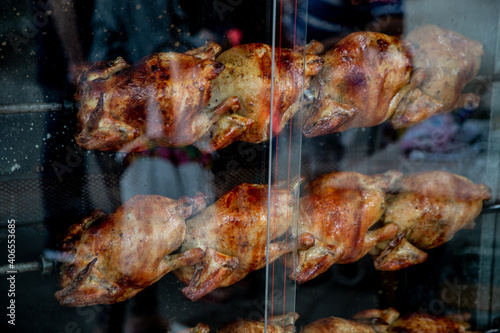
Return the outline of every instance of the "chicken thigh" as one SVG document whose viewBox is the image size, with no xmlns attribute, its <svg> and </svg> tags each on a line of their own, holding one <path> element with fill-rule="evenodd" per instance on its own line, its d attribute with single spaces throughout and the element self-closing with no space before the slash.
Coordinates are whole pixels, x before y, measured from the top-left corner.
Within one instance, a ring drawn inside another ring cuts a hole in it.
<svg viewBox="0 0 500 333">
<path fill-rule="evenodd" d="M 241 134 L 233 136 L 233 141 L 239 140 L 254 143 L 264 142 L 281 131 L 288 121 L 300 109 L 303 90 L 309 87 L 310 78 L 321 70 L 323 62 L 322 58 L 313 54 L 306 54 L 283 48 L 276 48 L 273 61 L 273 49 L 267 44 L 254 43 L 235 46 L 219 55 L 216 60 L 225 66 L 225 71 L 213 81 L 213 90 L 209 106 L 212 107 L 233 96 L 237 96 L 241 104 L 241 108 L 237 111 L 237 115 L 221 119 L 196 145 L 203 151 L 207 152 L 222 148 L 222 146 L 218 141 L 220 128 L 227 128 L 223 125 L 226 120 L 236 124 L 230 125 Z M 270 134 L 271 114 L 273 115 L 272 122 L 273 129 Z M 237 125 L 246 120 L 247 124 Z M 272 74 L 273 65 L 274 67 L 274 81 Z M 271 101 L 274 108 L 271 112 Z"/>
<path fill-rule="evenodd" d="M 69 258 L 63 263 L 60 278 L 60 285 L 62 289 L 56 292 L 55 296 L 62 305 L 73 306 L 86 306 L 96 304 L 107 304 L 119 302 L 130 298 L 171 271 L 183 265 L 193 265 L 203 260 L 203 251 L 197 247 L 180 254 L 168 255 L 180 247 L 185 237 L 185 219 L 205 207 L 205 198 L 201 195 L 192 198 L 184 197 L 176 201 L 168 198 L 156 195 L 139 195 L 130 199 L 108 216 L 102 211 L 95 211 L 91 216 L 72 226 L 61 240 L 62 250 Z"/>
<path fill-rule="evenodd" d="M 133 65 L 127 64 L 122 58 L 109 62 L 104 61 L 82 66 L 77 69 L 80 73 L 77 78 L 77 90 L 76 99 L 79 104 L 78 120 L 79 124 L 79 132 L 76 137 L 76 143 L 86 149 L 137 151 L 145 150 L 156 145 L 171 147 L 181 147 L 191 144 L 201 137 L 209 128 L 214 123 L 227 113 L 236 110 L 239 106 L 237 98 L 231 96 L 207 108 L 212 89 L 211 81 L 222 72 L 224 65 L 214 60 L 215 56 L 222 49 L 215 43 L 209 43 L 204 47 L 183 53 L 168 52 L 151 54 Z"/>
<path fill-rule="evenodd" d="M 482 184 L 475 184 L 464 177 L 443 171 L 427 171 L 411 174 L 403 177 L 396 183 L 392 194 L 388 197 L 386 210 L 383 219 L 389 225 L 396 224 L 399 229 L 399 235 L 389 243 L 379 244 L 379 250 L 384 249 L 375 262 L 376 268 L 380 270 L 396 270 L 425 261 L 427 255 L 419 249 L 431 249 L 441 245 L 450 240 L 461 229 L 473 226 L 474 221 L 481 211 L 483 206 L 483 201 L 490 199 L 490 191 L 488 187 Z M 374 250 L 374 254 L 380 251 Z"/>
<path fill-rule="evenodd" d="M 412 61 L 415 70 L 412 75 L 411 84 L 414 89 L 409 92 L 398 105 L 393 116 L 390 121 L 394 128 L 403 128 L 419 123 L 433 115 L 450 111 L 459 108 L 475 109 L 479 106 L 480 97 L 472 93 L 462 94 L 463 87 L 476 76 L 479 70 L 483 53 L 483 47 L 481 43 L 467 38 L 459 33 L 433 25 L 424 25 L 408 33 L 407 39 L 417 51 Z"/>
<path fill-rule="evenodd" d="M 202 248 L 206 253 L 204 261 L 194 267 L 184 267 L 174 272 L 180 280 L 187 285 L 182 291 L 186 297 L 192 300 L 196 300 L 218 287 L 228 286 L 242 279 L 249 273 L 264 267 L 266 263 L 266 257 L 268 222 L 269 217 L 269 235 L 270 241 L 275 240 L 283 235 L 288 230 L 293 219 L 296 200 L 293 188 L 271 188 L 271 201 L 268 202 L 268 185 L 263 185 L 243 183 L 228 191 L 213 204 L 208 207 L 200 214 L 186 221 L 187 229 L 185 240 L 181 248 L 181 253 L 196 248 Z M 296 242 L 276 241 L 269 244 L 269 263 L 283 255 L 296 249 Z M 310 247 L 314 241 L 310 234 L 305 234 L 298 241 L 301 248 Z M 268 203 L 270 207 L 268 217 Z"/>
<path fill-rule="evenodd" d="M 323 175 L 305 186 L 305 195 L 300 199 L 298 228 L 291 228 L 292 238 L 297 234 L 310 233 L 315 237 L 315 245 L 306 250 L 299 250 L 295 263 L 291 258 L 287 262 L 294 263 L 294 267 L 288 276 L 300 283 L 305 282 L 324 272 L 335 263 L 351 263 L 360 259 L 373 247 L 380 242 L 395 237 L 398 227 L 394 224 L 388 224 L 381 228 L 373 230 L 369 230 L 383 215 L 386 205 L 386 193 L 390 188 L 391 184 L 399 178 L 400 172 L 390 171 L 384 174 L 368 176 L 353 172 L 335 172 Z"/>
<path fill-rule="evenodd" d="M 352 128 L 375 126 L 387 120 L 393 113 L 407 89 L 402 89 L 409 81 L 412 67 L 410 50 L 398 38 L 375 32 L 357 32 L 349 35 L 343 39 L 330 50 L 323 55 L 324 63 L 322 71 L 312 79 L 310 91 L 316 98 L 315 102 L 311 104 L 304 114 L 303 134 L 307 137 L 313 137 L 326 134 L 345 131 Z"/>
</svg>

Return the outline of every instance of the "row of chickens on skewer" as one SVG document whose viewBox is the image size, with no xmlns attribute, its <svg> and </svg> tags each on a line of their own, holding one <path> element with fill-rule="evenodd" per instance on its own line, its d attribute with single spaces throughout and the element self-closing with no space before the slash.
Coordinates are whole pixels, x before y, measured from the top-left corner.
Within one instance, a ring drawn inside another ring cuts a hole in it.
<svg viewBox="0 0 500 333">
<path fill-rule="evenodd" d="M 470 314 L 434 315 L 423 313 L 413 313 L 401 316 L 399 312 L 392 307 L 384 310 L 374 309 L 365 310 L 355 314 L 351 320 L 333 316 L 319 319 L 304 326 L 298 331 L 297 321 L 300 316 L 296 313 L 289 313 L 269 318 L 266 323 L 264 319 L 254 320 L 241 318 L 233 321 L 216 330 L 217 333 L 263 333 L 267 332 L 274 333 L 293 333 L 297 332 L 304 333 L 395 333 L 399 332 L 410 333 L 481 333 L 470 331 L 471 326 L 469 322 Z M 181 333 L 210 333 L 211 329 L 209 325 L 199 322 L 196 326 L 177 332 Z"/>
<path fill-rule="evenodd" d="M 239 45 L 220 53 L 222 47 L 210 41 L 203 47 L 182 53 L 168 52 L 151 54 L 131 66 L 122 59 L 85 64 L 76 68 L 76 99 L 79 104 L 77 142 L 82 148 L 116 151 L 142 151 L 154 146 L 179 147 L 194 145 L 207 154 L 237 141 L 260 143 L 279 133 L 299 109 L 303 109 L 303 135 L 310 137 L 345 131 L 352 128 L 376 126 L 387 120 L 396 128 L 405 128 L 418 123 L 434 115 L 460 108 L 476 109 L 479 104 L 479 97 L 473 93 L 461 93 L 464 88 L 478 73 L 483 52 L 482 44 L 453 31 L 427 24 L 410 32 L 404 39 L 373 32 L 358 32 L 348 35 L 326 53 L 321 43 L 313 41 L 302 49 L 272 48 L 268 45 L 258 43 Z"/>
<path fill-rule="evenodd" d="M 400 316 L 399 312 L 393 308 L 389 308 L 384 310 L 372 309 L 362 311 L 354 315 L 352 319 L 346 319 L 338 317 L 332 317 L 322 318 L 306 325 L 298 332 L 303 333 L 394 333 L 398 332 L 413 333 L 435 333 L 439 332 L 456 333 L 463 333 L 470 332 L 469 314 L 462 314 L 443 316 L 433 315 L 422 313 L 416 313 Z M 241 332 L 254 333 L 261 333 L 265 332 L 264 326 L 267 326 L 267 332 L 278 333 L 296 333 L 296 322 L 299 317 L 297 313 L 289 313 L 279 317 L 272 317 L 267 321 L 267 325 L 262 321 L 243 319 L 236 320 L 217 330 L 218 333 L 237 333 Z M 209 325 L 199 324 L 196 329 L 192 329 L 192 333 L 210 333 Z"/>
<path fill-rule="evenodd" d="M 201 194 L 176 200 L 156 195 L 139 195 L 130 199 L 109 215 L 99 210 L 70 227 L 60 238 L 62 265 L 60 275 L 60 290 L 54 295 L 62 305 L 73 306 L 113 303 L 128 299 L 172 271 L 185 286 L 181 292 L 192 301 L 197 300 L 217 288 L 231 285 L 242 279 L 251 272 L 262 268 L 278 259 L 286 266 L 289 278 L 301 283 L 308 281 L 329 269 L 335 263 L 353 263 L 369 253 L 373 256 L 375 267 L 380 270 L 397 270 L 423 262 L 428 257 L 424 250 L 439 246 L 451 239 L 458 230 L 472 226 L 476 217 L 480 214 L 484 201 L 490 199 L 490 189 L 483 184 L 476 184 L 461 176 L 443 171 L 429 171 L 404 175 L 392 170 L 385 173 L 370 176 L 354 172 L 334 172 L 323 175 L 304 185 L 303 195 L 298 199 L 297 193 L 299 181 L 293 186 L 283 183 L 268 185 L 242 183 L 224 194 L 212 204 L 207 206 L 207 198 Z"/>
</svg>

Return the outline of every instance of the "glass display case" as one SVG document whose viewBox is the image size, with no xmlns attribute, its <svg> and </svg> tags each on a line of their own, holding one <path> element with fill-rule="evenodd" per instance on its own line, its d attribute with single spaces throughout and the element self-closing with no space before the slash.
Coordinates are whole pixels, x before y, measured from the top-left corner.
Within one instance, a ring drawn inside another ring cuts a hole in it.
<svg viewBox="0 0 500 333">
<path fill-rule="evenodd" d="M 496 332 L 500 330 L 500 232 L 497 227 L 500 177 L 499 43 L 500 5 L 497 1 L 405 0 L 297 0 L 85 1 L 67 0 L 8 1 L 1 4 L 0 179 L 0 264 L 3 317 L 1 327 L 14 332 L 321 332 L 321 328 L 337 332 L 433 332 L 437 329 L 399 327 L 402 318 L 448 319 L 455 332 Z M 410 218 L 421 213 L 419 222 Z"/>
</svg>

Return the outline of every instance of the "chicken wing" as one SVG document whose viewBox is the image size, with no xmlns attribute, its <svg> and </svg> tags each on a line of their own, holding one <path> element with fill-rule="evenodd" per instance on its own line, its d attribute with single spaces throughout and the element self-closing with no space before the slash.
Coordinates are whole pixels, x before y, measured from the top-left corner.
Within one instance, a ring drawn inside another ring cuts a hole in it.
<svg viewBox="0 0 500 333">
<path fill-rule="evenodd" d="M 309 87 L 310 78 L 322 69 L 323 59 L 317 55 L 294 51 L 283 48 L 276 48 L 273 62 L 273 49 L 269 45 L 257 43 L 235 46 L 219 55 L 216 60 L 225 66 L 225 71 L 213 81 L 213 90 L 209 106 L 214 106 L 233 96 L 237 96 L 241 104 L 241 108 L 230 118 L 224 118 L 219 122 L 230 121 L 237 124 L 247 119 L 248 125 L 235 126 L 240 135 L 234 135 L 233 140 L 239 140 L 254 143 L 259 143 L 269 140 L 270 136 L 278 134 L 289 120 L 300 108 L 302 92 Z M 215 140 L 221 137 L 218 128 L 221 124 L 216 125 L 196 145 L 203 151 L 207 152 L 222 148 L 222 145 Z M 273 115 L 272 122 L 273 126 L 272 133 L 270 133 L 271 114 Z M 274 109 L 271 113 L 271 102 L 273 102 Z"/>
<path fill-rule="evenodd" d="M 228 112 L 236 110 L 239 106 L 238 99 L 232 96 L 206 108 L 211 96 L 211 81 L 222 72 L 224 65 L 214 60 L 216 54 L 220 52 L 220 46 L 214 43 L 209 43 L 204 47 L 183 53 L 168 52 L 151 54 L 133 65 L 129 65 L 121 58 L 111 62 L 99 62 L 82 66 L 78 70 L 76 99 L 79 104 L 78 120 L 79 124 L 79 132 L 76 136 L 76 143 L 86 149 L 137 151 L 145 150 L 156 145 L 171 147 L 181 147 L 191 144 L 201 137 L 213 124 Z"/>
<path fill-rule="evenodd" d="M 205 207 L 205 198 L 201 195 L 192 198 L 184 197 L 176 201 L 165 197 L 154 195 L 138 195 L 127 201 L 110 215 L 96 210 L 91 216 L 72 226 L 61 240 L 62 250 L 70 257 L 62 266 L 60 277 L 60 285 L 62 289 L 56 292 L 55 296 L 62 305 L 81 306 L 116 303 L 132 297 L 148 286 L 154 283 L 169 272 L 183 265 L 193 265 L 203 260 L 203 251 L 197 248 L 178 254 L 168 255 L 179 248 L 185 237 L 185 219 Z"/>
<path fill-rule="evenodd" d="M 395 237 L 398 227 L 394 224 L 388 224 L 381 228 L 373 230 L 369 230 L 383 215 L 386 205 L 386 193 L 390 188 L 391 184 L 399 178 L 400 172 L 390 171 L 384 174 L 368 176 L 353 172 L 335 172 L 323 175 L 305 186 L 305 195 L 300 199 L 298 228 L 291 228 L 292 238 L 297 234 L 310 233 L 315 237 L 315 245 L 306 250 L 299 250 L 295 263 L 291 258 L 287 262 L 295 264 L 288 277 L 300 283 L 305 282 L 324 272 L 335 263 L 351 263 L 358 260 L 379 242 Z"/>
<path fill-rule="evenodd" d="M 430 249 L 441 245 L 450 240 L 458 230 L 468 227 L 472 227 L 475 219 L 482 210 L 484 200 L 489 200 L 491 195 L 489 188 L 483 184 L 475 184 L 464 177 L 443 171 L 428 171 L 411 174 L 401 178 L 395 185 L 393 192 L 388 198 L 387 207 L 383 219 L 386 224 L 396 224 L 399 229 L 399 236 L 387 244 L 379 244 L 380 248 L 385 248 L 375 262 L 376 268 L 380 270 L 395 270 L 419 263 L 425 260 L 428 256 L 419 249 Z"/>
<path fill-rule="evenodd" d="M 324 60 L 323 70 L 312 79 L 310 90 L 316 99 L 305 112 L 304 117 L 303 134 L 307 137 L 313 137 L 326 134 L 345 131 L 351 128 L 375 126 L 387 120 L 393 113 L 407 89 L 402 89 L 409 81 L 412 67 L 410 50 L 403 43 L 400 39 L 380 33 L 370 32 L 356 32 L 347 36 L 322 56 Z"/>
<path fill-rule="evenodd" d="M 266 263 L 266 256 L 268 221 L 268 204 L 270 205 L 269 226 L 270 239 L 274 240 L 284 235 L 288 229 L 293 218 L 296 199 L 292 189 L 286 188 L 272 188 L 270 202 L 268 200 L 268 186 L 244 183 L 237 186 L 226 193 L 201 213 L 186 221 L 187 227 L 186 237 L 181 249 L 181 253 L 195 248 L 201 248 L 207 253 L 204 261 L 194 267 L 184 267 L 174 272 L 180 280 L 187 285 L 182 291 L 186 297 L 192 300 L 196 300 L 218 287 L 228 286 L 242 279 L 249 273 L 264 267 Z M 298 244 L 293 242 L 277 241 L 269 244 L 269 263 L 281 256 L 294 250 Z M 304 248 L 311 245 L 314 241 L 310 235 L 305 235 L 299 239 L 299 247 Z"/>
<path fill-rule="evenodd" d="M 412 84 L 415 88 L 408 93 L 398 105 L 393 116 L 390 121 L 394 128 L 403 128 L 419 123 L 433 115 L 450 111 L 459 108 L 477 109 L 480 101 L 480 97 L 472 93 L 462 94 L 465 85 L 475 77 L 479 70 L 483 53 L 483 47 L 481 43 L 467 38 L 459 33 L 433 25 L 424 25 L 408 33 L 407 39 L 417 51 L 412 61 L 415 70 L 411 77 Z"/>
</svg>

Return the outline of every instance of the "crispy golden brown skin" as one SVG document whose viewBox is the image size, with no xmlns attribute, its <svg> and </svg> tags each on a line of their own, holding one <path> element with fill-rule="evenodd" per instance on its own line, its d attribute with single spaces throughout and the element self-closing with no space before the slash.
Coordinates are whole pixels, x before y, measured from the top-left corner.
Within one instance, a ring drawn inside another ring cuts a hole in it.
<svg viewBox="0 0 500 333">
<path fill-rule="evenodd" d="M 390 188 L 391 184 L 400 176 L 400 172 L 390 171 L 384 174 L 368 176 L 353 172 L 333 172 L 319 177 L 305 186 L 305 195 L 300 199 L 298 228 L 291 228 L 292 237 L 296 234 L 311 233 L 315 239 L 314 246 L 306 250 L 299 250 L 295 264 L 295 270 L 290 272 L 289 277 L 300 283 L 307 281 L 326 271 L 333 263 L 351 263 L 360 259 L 373 247 L 380 242 L 395 237 L 397 230 L 397 225 L 389 224 L 379 229 L 369 230 L 383 215 L 386 205 L 386 193 Z M 288 262 L 293 262 L 291 258 Z"/>
<path fill-rule="evenodd" d="M 215 106 L 232 96 L 237 96 L 241 104 L 241 108 L 230 118 L 222 118 L 221 122 L 228 120 L 233 121 L 241 136 L 235 135 L 233 139 L 254 143 L 266 142 L 270 137 L 271 103 L 271 87 L 274 82 L 274 99 L 273 126 L 272 135 L 279 133 L 289 120 L 300 108 L 302 91 L 308 88 L 311 77 L 319 72 L 323 63 L 322 57 L 312 54 L 305 54 L 282 48 L 276 48 L 273 63 L 271 46 L 259 43 L 240 45 L 233 47 L 219 55 L 216 60 L 225 66 L 224 72 L 213 81 L 213 90 L 209 106 Z M 215 127 L 197 144 L 203 151 L 211 151 L 222 148 L 220 144 L 212 142 L 212 138 L 219 136 Z M 247 125 L 237 125 L 247 119 Z M 274 62 L 274 80 L 272 80 L 272 70 Z M 216 126 L 221 126 L 220 121 Z"/>
<path fill-rule="evenodd" d="M 211 108 L 206 108 L 211 96 L 211 81 L 221 73 L 224 66 L 214 60 L 215 56 L 222 49 L 215 43 L 209 43 L 204 47 L 183 53 L 168 52 L 151 54 L 133 65 L 129 65 L 121 58 L 111 62 L 99 62 L 82 66 L 78 70 L 76 99 L 79 104 L 78 120 L 79 132 L 76 136 L 76 143 L 86 149 L 137 151 L 148 149 L 155 145 L 171 147 L 182 147 L 193 143 L 203 135 L 211 125 L 231 110 L 236 110 L 239 106 L 237 98 L 233 97 L 222 100 Z"/>
<path fill-rule="evenodd" d="M 246 319 L 240 319 L 230 323 L 226 325 L 221 329 L 217 330 L 217 333 L 265 333 L 265 323 L 262 321 L 258 321 Z M 288 313 L 287 315 L 274 317 L 269 318 L 267 325 L 267 332 L 276 333 L 294 333 L 294 323 L 298 318 L 298 314 Z"/>
<path fill-rule="evenodd" d="M 401 90 L 409 81 L 412 68 L 411 59 L 411 54 L 400 39 L 380 33 L 370 32 L 356 32 L 347 36 L 322 56 L 324 60 L 323 70 L 311 81 L 311 92 L 316 96 L 316 100 L 304 114 L 303 134 L 307 137 L 311 137 L 345 131 L 351 128 L 375 126 L 387 120 L 393 113 L 406 90 Z"/>
<path fill-rule="evenodd" d="M 205 207 L 205 198 L 200 195 L 193 198 L 183 197 L 177 201 L 157 195 L 139 195 L 130 199 L 111 214 L 107 215 L 101 211 L 97 211 L 80 223 L 72 226 L 61 240 L 63 251 L 70 255 L 70 259 L 64 263 L 61 269 L 60 280 L 61 290 L 54 295 L 62 305 L 73 306 L 84 306 L 96 304 L 108 304 L 126 300 L 160 279 L 164 275 L 180 266 L 195 264 L 203 259 L 203 250 L 193 249 L 189 252 L 168 256 L 172 252 L 179 248 L 185 236 L 185 219 Z"/>
<path fill-rule="evenodd" d="M 407 175 L 394 185 L 393 193 L 388 197 L 386 210 L 383 218 L 385 223 L 398 225 L 400 235 L 389 244 L 380 244 L 382 248 L 386 245 L 386 249 L 375 261 L 376 268 L 383 270 L 396 270 L 424 261 L 427 256 L 418 249 L 430 249 L 441 245 L 450 240 L 458 230 L 468 227 L 472 227 L 475 219 L 482 210 L 484 200 L 489 200 L 491 195 L 489 188 L 483 184 L 475 184 L 462 176 L 443 171 L 427 171 Z"/>
<path fill-rule="evenodd" d="M 206 257 L 203 262 L 193 267 L 183 267 L 174 272 L 179 279 L 187 285 L 182 291 L 186 297 L 192 300 L 196 300 L 218 287 L 228 286 L 242 279 L 249 273 L 264 267 L 266 263 L 266 250 L 268 214 L 268 185 L 263 185 L 243 183 L 228 191 L 213 204 L 208 207 L 196 216 L 186 221 L 187 228 L 185 240 L 181 248 L 182 252 L 201 247 L 206 253 Z M 295 196 L 290 188 L 271 188 L 272 193 L 270 205 L 269 228 L 271 241 L 278 238 L 286 232 L 293 220 Z M 269 263 L 286 253 L 293 251 L 297 246 L 295 242 L 280 241 L 271 243 L 269 247 Z M 299 239 L 299 246 L 311 246 L 314 241 L 309 235 Z"/>
<path fill-rule="evenodd" d="M 463 107 L 474 109 L 479 106 L 480 97 L 472 93 L 462 94 L 465 85 L 475 77 L 479 70 L 483 53 L 483 47 L 481 43 L 467 38 L 459 33 L 433 25 L 424 25 L 408 33 L 407 39 L 416 50 L 416 54 L 412 61 L 415 70 L 412 74 L 411 83 L 412 89 L 399 104 L 391 120 L 393 127 L 402 128 L 414 125 L 436 114 L 447 112 Z"/>
</svg>

